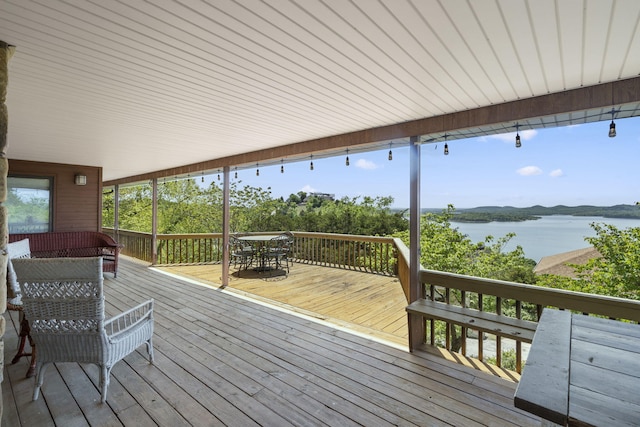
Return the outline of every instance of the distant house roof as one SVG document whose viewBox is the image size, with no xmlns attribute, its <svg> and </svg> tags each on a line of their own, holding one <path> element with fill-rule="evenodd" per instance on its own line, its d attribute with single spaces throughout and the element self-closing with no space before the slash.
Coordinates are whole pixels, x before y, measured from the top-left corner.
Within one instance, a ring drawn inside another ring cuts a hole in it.
<svg viewBox="0 0 640 427">
<path fill-rule="evenodd" d="M 585 248 L 545 257 L 540 260 L 534 269 L 534 274 L 551 274 L 568 277 L 577 277 L 577 275 L 572 267 L 566 264 L 576 264 L 580 265 L 585 264 L 588 260 L 602 256 L 593 246 Z"/>
</svg>

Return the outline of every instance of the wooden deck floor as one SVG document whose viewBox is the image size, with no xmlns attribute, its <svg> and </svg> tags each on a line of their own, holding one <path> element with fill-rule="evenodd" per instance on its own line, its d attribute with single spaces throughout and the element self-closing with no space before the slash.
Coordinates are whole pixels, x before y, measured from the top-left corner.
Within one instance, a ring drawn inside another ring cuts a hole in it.
<svg viewBox="0 0 640 427">
<path fill-rule="evenodd" d="M 397 278 L 355 271 L 298 263 L 294 263 L 286 277 L 283 270 L 272 273 L 258 273 L 252 270 L 242 271 L 239 277 L 236 271 L 231 274 L 227 290 L 233 292 L 273 304 L 362 333 L 373 338 L 381 339 L 408 348 L 408 338 L 407 315 L 405 309 L 407 302 L 405 295 Z M 177 266 L 162 268 L 162 270 L 218 287 L 221 282 L 221 265 L 201 265 L 199 266 Z"/>
<path fill-rule="evenodd" d="M 514 383 L 423 353 L 412 354 L 399 348 L 368 339 L 226 291 L 198 285 L 152 270 L 124 257 L 117 280 L 108 275 L 105 285 L 108 312 L 115 313 L 147 297 L 156 298 L 154 345 L 157 359 L 152 366 L 145 360 L 143 347 L 116 365 L 113 370 L 106 404 L 100 404 L 96 386 L 98 371 L 92 365 L 60 364 L 48 369 L 40 400 L 31 403 L 33 380 L 24 378 L 28 360 L 4 367 L 2 426 L 200 426 L 219 425 L 242 426 L 320 426 L 450 425 L 457 426 L 538 426 L 540 420 L 515 409 L 513 403 Z M 9 322 L 5 339 L 5 360 L 10 361 L 16 349 L 16 336 Z"/>
</svg>

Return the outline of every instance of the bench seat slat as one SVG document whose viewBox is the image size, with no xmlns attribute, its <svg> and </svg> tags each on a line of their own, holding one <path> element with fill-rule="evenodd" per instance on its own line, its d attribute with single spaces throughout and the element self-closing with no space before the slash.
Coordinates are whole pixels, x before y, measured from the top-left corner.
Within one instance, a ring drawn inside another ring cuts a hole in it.
<svg viewBox="0 0 640 427">
<path fill-rule="evenodd" d="M 537 325 L 538 323 L 496 314 L 425 299 L 420 299 L 407 306 L 406 311 L 412 314 L 419 315 L 426 318 L 440 320 L 452 323 L 499 336 L 509 338 L 515 338 L 521 341 L 530 343 L 533 339 Z"/>
</svg>

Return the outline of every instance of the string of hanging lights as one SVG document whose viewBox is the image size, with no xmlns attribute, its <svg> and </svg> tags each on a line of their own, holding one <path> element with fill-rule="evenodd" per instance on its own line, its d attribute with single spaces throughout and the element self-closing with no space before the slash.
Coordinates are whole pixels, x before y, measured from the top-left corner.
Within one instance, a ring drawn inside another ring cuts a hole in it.
<svg viewBox="0 0 640 427">
<path fill-rule="evenodd" d="M 424 144 L 434 142 L 442 139 L 444 143 L 443 155 L 449 155 L 450 152 L 448 143 L 450 138 L 460 139 L 491 135 L 497 133 L 495 128 L 491 129 L 483 129 L 469 130 L 461 132 L 447 133 L 439 137 L 425 138 L 420 143 Z M 625 110 L 621 108 L 616 109 L 614 105 L 611 110 L 606 112 L 600 111 L 596 113 L 582 117 L 586 122 L 603 120 L 602 116 L 606 114 L 611 116 L 611 120 L 609 124 L 608 137 L 613 138 L 617 136 L 617 130 L 615 120 L 621 115 L 626 118 L 625 113 L 633 113 L 634 110 Z M 521 123 L 517 122 L 511 127 L 515 127 L 515 148 L 522 148 L 522 137 L 520 134 Z M 387 157 L 389 161 L 393 161 L 393 146 L 396 141 L 390 141 L 388 153 Z M 573 119 L 558 120 L 555 117 L 554 122 L 556 126 L 573 123 Z M 352 150 L 349 148 L 345 148 L 345 166 L 350 166 L 350 156 Z M 310 154 L 309 170 L 313 171 L 315 167 L 314 162 L 314 154 Z M 280 172 L 284 173 L 285 169 L 284 162 L 285 158 L 280 158 Z M 370 148 L 365 147 L 361 148 L 356 148 L 355 152 L 364 151 L 371 151 Z M 238 179 L 238 166 L 234 166 L 234 179 Z M 201 171 L 201 182 L 205 183 L 205 171 Z M 256 176 L 260 176 L 259 163 L 256 163 Z M 221 182 L 221 174 L 220 169 L 217 169 L 217 179 Z M 169 181 L 183 179 L 186 177 L 175 176 L 174 179 L 169 179 Z M 321 154 L 321 157 L 331 157 L 331 153 Z M 297 162 L 301 159 L 291 158 L 287 161 Z M 166 184 L 168 179 L 166 177 L 162 179 L 162 184 Z M 525 125 L 525 126 L 535 128 L 536 124 L 532 124 Z M 508 126 L 504 126 L 504 130 L 508 132 Z M 191 175 L 187 174 L 186 179 L 190 179 Z M 401 146 L 407 141 L 401 140 Z M 597 117 L 599 120 L 588 120 Z M 435 149 L 439 148 L 436 143 Z"/>
</svg>

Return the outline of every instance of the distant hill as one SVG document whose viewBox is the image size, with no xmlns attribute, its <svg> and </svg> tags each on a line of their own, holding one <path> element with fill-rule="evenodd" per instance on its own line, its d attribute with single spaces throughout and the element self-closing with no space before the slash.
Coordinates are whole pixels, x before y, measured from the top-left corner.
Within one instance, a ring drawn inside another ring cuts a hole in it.
<svg viewBox="0 0 640 427">
<path fill-rule="evenodd" d="M 538 219 L 540 216 L 559 215 L 584 216 L 593 216 L 609 218 L 617 218 L 640 219 L 640 206 L 634 205 L 594 206 L 589 205 L 573 206 L 558 205 L 552 207 L 536 206 L 524 208 L 518 208 L 510 206 L 484 206 L 466 209 L 457 209 L 452 221 L 463 222 L 521 221 Z M 441 212 L 443 209 L 426 209 L 422 212 Z"/>
</svg>

